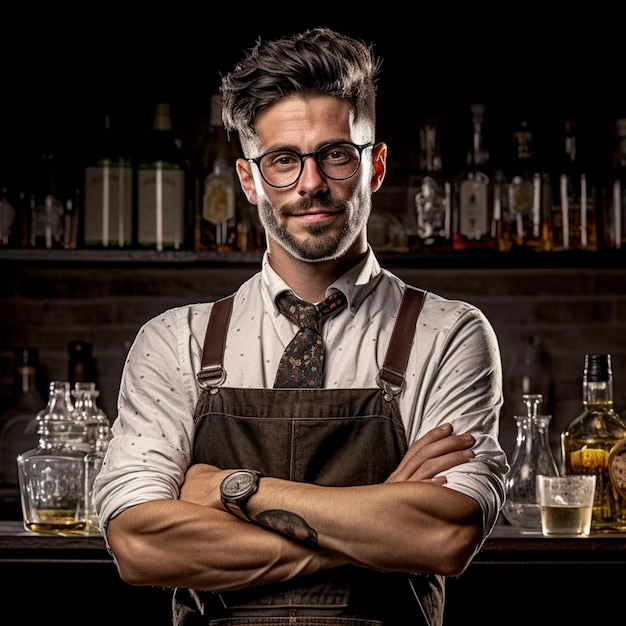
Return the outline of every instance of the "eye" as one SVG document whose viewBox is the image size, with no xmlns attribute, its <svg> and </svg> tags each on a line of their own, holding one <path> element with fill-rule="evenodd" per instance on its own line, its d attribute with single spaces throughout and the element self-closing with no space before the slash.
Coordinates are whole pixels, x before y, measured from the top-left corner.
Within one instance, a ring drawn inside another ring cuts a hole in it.
<svg viewBox="0 0 626 626">
<path fill-rule="evenodd" d="M 351 145 L 333 144 L 321 152 L 320 159 L 323 163 L 332 166 L 340 166 L 354 161 L 357 156 Z"/>
<path fill-rule="evenodd" d="M 262 162 L 263 167 L 274 169 L 290 169 L 294 167 L 300 167 L 300 157 L 295 153 L 287 151 L 280 151 L 271 153 L 265 156 Z"/>
</svg>

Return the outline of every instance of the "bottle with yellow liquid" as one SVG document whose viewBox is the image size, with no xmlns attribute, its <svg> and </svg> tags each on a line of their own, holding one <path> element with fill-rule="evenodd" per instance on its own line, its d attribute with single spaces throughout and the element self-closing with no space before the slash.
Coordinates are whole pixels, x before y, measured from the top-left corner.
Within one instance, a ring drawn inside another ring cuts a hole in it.
<svg viewBox="0 0 626 626">
<path fill-rule="evenodd" d="M 583 412 L 571 422 L 561 435 L 561 449 L 564 474 L 596 474 L 596 492 L 593 509 L 592 530 L 626 530 L 626 508 L 625 499 L 612 484 L 609 473 L 609 455 L 616 443 L 626 436 L 626 423 L 613 408 L 613 380 L 610 354 L 586 354 L 585 359 L 583 381 Z"/>
</svg>

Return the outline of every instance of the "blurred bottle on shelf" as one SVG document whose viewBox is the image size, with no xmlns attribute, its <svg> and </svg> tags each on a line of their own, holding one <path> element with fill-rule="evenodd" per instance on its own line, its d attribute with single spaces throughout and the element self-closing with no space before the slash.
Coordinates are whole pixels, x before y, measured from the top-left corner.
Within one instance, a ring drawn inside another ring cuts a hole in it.
<svg viewBox="0 0 626 626">
<path fill-rule="evenodd" d="M 30 247 L 37 248 L 54 249 L 63 248 L 64 232 L 64 216 L 66 209 L 58 183 L 56 159 L 53 152 L 45 152 L 40 155 L 38 163 L 34 171 L 34 178 L 30 198 L 30 234 L 29 241 Z"/>
<path fill-rule="evenodd" d="M 626 246 L 626 118 L 617 118 L 615 125 L 612 153 L 610 159 L 609 175 L 605 191 L 606 212 L 604 217 L 606 221 L 605 231 L 602 238 L 604 246 L 613 249 L 621 249 Z"/>
<path fill-rule="evenodd" d="M 453 213 L 453 250 L 480 249 L 492 250 L 496 248 L 496 231 L 494 217 L 493 173 L 490 164 L 490 156 L 487 144 L 485 125 L 485 106 L 481 104 L 474 104 L 470 106 L 472 127 L 471 145 L 467 152 L 467 167 L 455 177 L 452 213 Z"/>
<path fill-rule="evenodd" d="M 198 209 L 196 213 L 196 226 L 195 249 L 225 252 L 238 249 L 238 228 L 243 226 L 238 218 L 237 211 L 237 183 L 235 169 L 236 159 L 240 156 L 233 140 L 229 141 L 228 135 L 222 121 L 220 95 L 214 94 L 211 98 L 209 129 L 202 150 L 200 168 L 198 179 Z"/>
<path fill-rule="evenodd" d="M 553 242 L 552 249 L 556 251 L 574 249 L 597 250 L 597 219 L 598 205 L 597 186 L 588 163 L 582 164 L 579 154 L 575 120 L 567 119 L 564 124 L 564 144 L 559 163 L 553 170 L 552 185 L 553 190 L 552 213 L 552 234 Z"/>
<path fill-rule="evenodd" d="M 9 247 L 17 247 L 16 244 L 19 239 L 19 233 L 18 229 L 19 223 L 17 220 L 17 213 L 14 206 L 15 201 L 11 196 L 6 185 L 0 185 L 0 248 Z"/>
<path fill-rule="evenodd" d="M 134 176 L 131 157 L 120 132 L 112 127 L 111 116 L 106 113 L 100 135 L 96 140 L 93 154 L 84 172 L 84 211 L 83 234 L 84 245 L 88 247 L 130 247 L 133 242 L 133 192 Z"/>
<path fill-rule="evenodd" d="M 406 226 L 410 250 L 450 250 L 452 245 L 451 238 L 452 233 L 451 214 L 451 184 L 444 175 L 441 145 L 442 126 L 435 121 L 427 121 L 420 126 L 420 150 L 419 171 L 409 178 Z"/>
<path fill-rule="evenodd" d="M 506 193 L 503 197 L 502 218 L 503 219 L 500 249 L 507 249 L 506 245 L 510 242 L 510 249 L 529 251 L 550 251 L 552 244 L 551 221 L 551 184 L 549 175 L 540 164 L 535 154 L 534 143 L 534 134 L 527 120 L 522 120 L 513 135 L 512 158 L 507 170 L 506 181 Z"/>
<path fill-rule="evenodd" d="M 185 237 L 186 187 L 187 165 L 184 154 L 175 137 L 170 104 L 166 103 L 156 103 L 152 130 L 142 150 L 137 173 L 137 238 L 139 246 L 159 250 L 184 248 L 186 243 Z"/>
</svg>

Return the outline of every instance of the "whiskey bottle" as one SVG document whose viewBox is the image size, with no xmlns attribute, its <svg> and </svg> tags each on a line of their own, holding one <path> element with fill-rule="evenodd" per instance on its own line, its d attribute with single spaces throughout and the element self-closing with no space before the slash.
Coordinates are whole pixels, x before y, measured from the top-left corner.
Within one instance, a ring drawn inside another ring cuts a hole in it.
<svg viewBox="0 0 626 626">
<path fill-rule="evenodd" d="M 524 119 L 513 135 L 513 152 L 506 179 L 506 205 L 503 209 L 503 230 L 508 233 L 512 248 L 527 251 L 547 251 L 551 249 L 552 242 L 551 229 L 551 192 L 549 175 L 540 165 L 534 151 L 534 134 L 529 124 Z"/>
<path fill-rule="evenodd" d="M 85 169 L 83 238 L 85 246 L 107 248 L 113 245 L 120 248 L 131 246 L 133 239 L 133 168 L 130 156 L 119 134 L 112 128 L 110 115 L 105 115 L 103 127 L 92 159 Z"/>
<path fill-rule="evenodd" d="M 230 251 L 238 249 L 238 225 L 235 162 L 238 156 L 222 122 L 220 96 L 214 93 L 211 97 L 211 105 L 209 129 L 203 148 L 199 178 L 199 205 L 196 217 L 196 237 L 195 248 L 199 250 Z"/>
<path fill-rule="evenodd" d="M 613 379 L 610 354 L 586 354 L 585 358 L 582 388 L 583 412 L 574 419 L 561 434 L 561 451 L 564 474 L 596 474 L 596 492 L 593 509 L 592 530 L 626 530 L 626 509 L 623 496 L 613 488 L 609 473 L 609 456 L 612 449 L 618 441 L 626 436 L 626 423 L 613 408 Z"/>
<path fill-rule="evenodd" d="M 478 249 L 496 249 L 496 242 L 493 209 L 493 177 L 490 166 L 490 157 L 485 134 L 485 108 L 483 104 L 473 104 L 471 108 L 472 122 L 472 137 L 471 146 L 467 152 L 467 168 L 455 178 L 452 213 L 453 213 L 453 250 Z"/>
<path fill-rule="evenodd" d="M 564 147 L 561 161 L 552 178 L 553 193 L 552 212 L 552 226 L 553 250 L 581 249 L 597 250 L 597 187 L 588 167 L 584 167 L 579 156 L 577 140 L 576 125 L 574 120 L 565 120 Z"/>
<path fill-rule="evenodd" d="M 182 150 L 177 143 L 173 129 L 170 105 L 166 103 L 158 103 L 155 108 L 153 127 L 140 159 L 137 175 L 137 235 L 139 247 L 155 248 L 159 251 L 166 249 L 178 249 L 184 246 L 185 240 L 186 178 L 187 165 Z"/>
<path fill-rule="evenodd" d="M 444 175 L 441 147 L 441 129 L 437 124 L 428 122 L 420 126 L 420 171 L 411 177 L 408 189 L 408 196 L 409 215 L 407 221 L 407 230 L 409 238 L 409 248 L 417 250 L 449 250 L 451 246 L 451 184 Z"/>
</svg>

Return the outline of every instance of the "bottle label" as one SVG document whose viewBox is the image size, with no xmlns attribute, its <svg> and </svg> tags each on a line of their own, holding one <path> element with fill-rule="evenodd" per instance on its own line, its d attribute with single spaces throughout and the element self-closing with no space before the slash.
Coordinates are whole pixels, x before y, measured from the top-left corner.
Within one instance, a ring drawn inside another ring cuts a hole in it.
<svg viewBox="0 0 626 626">
<path fill-rule="evenodd" d="M 62 203 L 55 197 L 49 194 L 37 201 L 34 198 L 31 206 L 31 224 L 30 243 L 31 247 L 44 248 L 49 249 L 62 247 L 61 243 L 63 239 L 63 220 L 64 208 Z"/>
<path fill-rule="evenodd" d="M 167 169 L 159 165 L 156 169 L 140 169 L 138 173 L 138 243 L 143 246 L 156 246 L 157 251 L 166 247 L 180 248 L 184 240 L 184 196 L 185 176 L 183 171 L 179 169 Z"/>
<path fill-rule="evenodd" d="M 490 226 L 488 219 L 489 212 L 488 201 L 488 181 L 483 177 L 474 177 L 463 180 L 460 185 L 459 194 L 459 230 L 460 234 L 469 239 L 473 239 L 478 240 L 488 234 Z"/>
<path fill-rule="evenodd" d="M 214 225 L 218 225 L 230 220 L 234 220 L 236 215 L 235 204 L 235 191 L 232 181 L 225 177 L 213 174 L 206 177 L 203 200 L 203 219 Z"/>
<path fill-rule="evenodd" d="M 447 240 L 449 236 L 450 198 L 449 184 L 442 185 L 430 176 L 425 176 L 422 180 L 415 197 L 415 203 L 417 226 L 417 235 L 427 246 L 442 240 Z"/>
<path fill-rule="evenodd" d="M 86 245 L 100 245 L 104 246 L 115 245 L 121 247 L 132 244 L 132 203 L 133 199 L 132 180 L 132 169 L 128 167 L 117 167 L 106 165 L 100 167 L 87 167 L 85 173 L 85 202 L 84 225 L 84 238 Z"/>
</svg>

